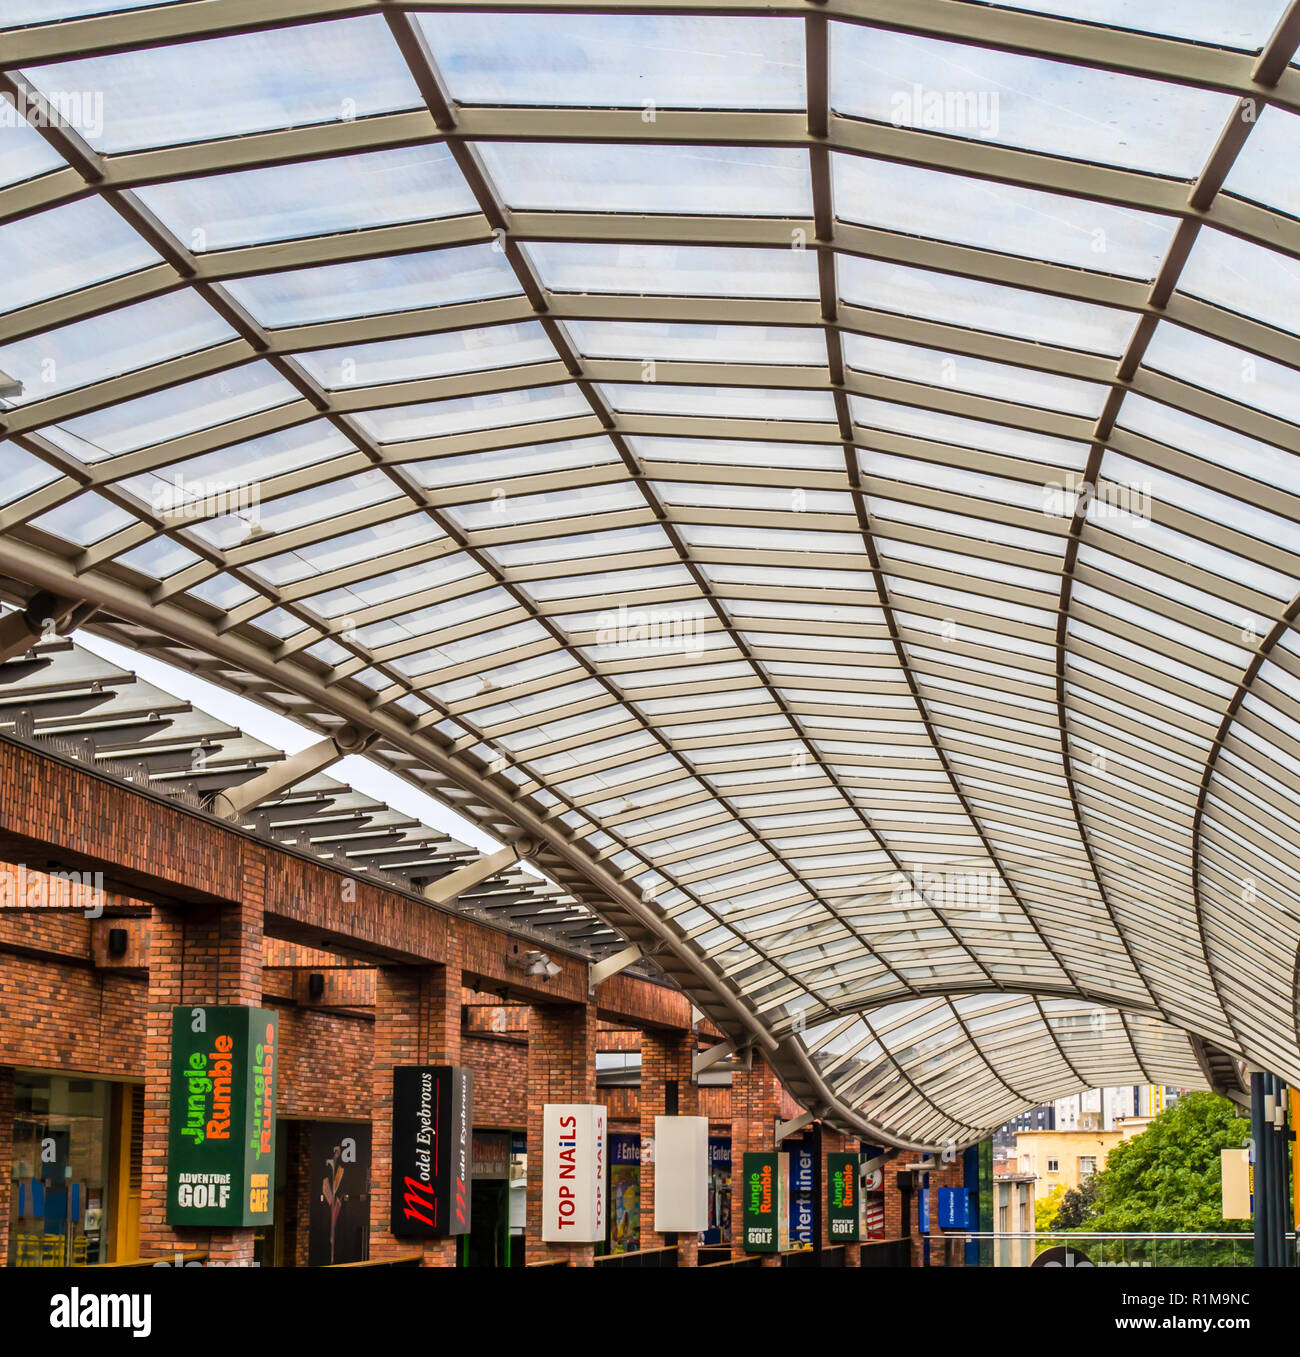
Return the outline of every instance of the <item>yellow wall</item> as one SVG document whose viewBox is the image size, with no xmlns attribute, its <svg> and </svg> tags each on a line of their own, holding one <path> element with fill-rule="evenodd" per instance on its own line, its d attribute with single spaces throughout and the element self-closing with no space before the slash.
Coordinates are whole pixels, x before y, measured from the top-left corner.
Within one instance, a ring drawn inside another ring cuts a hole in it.
<svg viewBox="0 0 1300 1357">
<path fill-rule="evenodd" d="M 1077 1188 L 1080 1184 L 1079 1159 L 1088 1156 L 1095 1158 L 1098 1173 L 1104 1166 L 1109 1150 L 1124 1138 L 1121 1130 L 1103 1131 L 1069 1130 L 1057 1131 L 1043 1130 L 1018 1132 L 1014 1155 L 1018 1172 L 1036 1174 L 1038 1182 L 1036 1196 L 1044 1197 L 1055 1187 Z M 1053 1172 L 1048 1169 L 1048 1160 L 1057 1161 L 1057 1170 Z"/>
</svg>

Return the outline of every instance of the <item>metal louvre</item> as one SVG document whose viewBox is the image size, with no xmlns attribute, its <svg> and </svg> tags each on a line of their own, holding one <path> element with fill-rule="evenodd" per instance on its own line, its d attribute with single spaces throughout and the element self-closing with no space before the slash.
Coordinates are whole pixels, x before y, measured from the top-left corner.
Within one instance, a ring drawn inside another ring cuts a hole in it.
<svg viewBox="0 0 1300 1357">
<path fill-rule="evenodd" d="M 379 737 L 372 754 L 499 835 L 522 828 L 551 880 L 656 958 L 729 1034 L 761 1044 L 798 1097 L 869 1134 L 918 1147 L 974 1139 L 1012 1106 L 1102 1075 L 1212 1083 L 1195 1051 L 1213 1049 L 1300 1081 L 1295 995 L 1300 929 L 1300 756 L 1297 693 L 1300 194 L 1295 175 L 1300 7 L 1113 6 L 1113 27 L 954 0 L 650 7 L 227 0 L 63 17 L 61 0 L 19 0 L 26 25 L 0 33 L 0 93 L 26 112 L 0 165 L 0 369 L 24 385 L 3 414 L 0 564 L 14 602 L 41 588 L 100 607 L 89 628 L 241 691 L 328 733 L 346 721 Z M 895 1018 L 925 1034 L 921 1067 L 889 1040 Z M 1080 1044 L 1077 1018 L 1096 1012 L 1101 1029 Z"/>
</svg>

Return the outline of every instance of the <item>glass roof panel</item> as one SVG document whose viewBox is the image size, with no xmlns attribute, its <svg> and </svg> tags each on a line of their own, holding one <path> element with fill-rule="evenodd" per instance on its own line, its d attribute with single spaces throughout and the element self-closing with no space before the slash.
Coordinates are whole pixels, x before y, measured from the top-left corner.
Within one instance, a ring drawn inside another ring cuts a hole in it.
<svg viewBox="0 0 1300 1357">
<path fill-rule="evenodd" d="M 961 45 L 854 24 L 831 24 L 831 104 L 839 112 L 901 127 L 984 141 L 1190 179 L 1200 171 L 1233 107 L 1232 96 L 980 47 Z"/>
<path fill-rule="evenodd" d="M 42 91 L 91 90 L 102 96 L 102 129 L 81 129 L 93 148 L 108 153 L 240 136 L 271 129 L 343 121 L 421 105 L 420 95 L 382 18 L 374 15 L 210 39 L 190 44 L 158 46 L 35 68 L 27 73 Z"/>
<path fill-rule="evenodd" d="M 195 253 L 466 214 L 476 211 L 477 204 L 445 144 L 376 152 L 145 186 L 138 190 L 140 199 L 172 233 Z"/>
<path fill-rule="evenodd" d="M 1071 198 L 996 182 L 856 156 L 832 154 L 836 212 L 842 220 L 1059 263 L 1083 269 L 1143 280 L 1153 279 L 1173 235 L 1173 220 L 1090 200 Z"/>
<path fill-rule="evenodd" d="M 818 365 L 825 362 L 825 336 L 819 329 L 625 322 L 598 322 L 572 321 L 566 325 L 580 352 L 588 356 L 685 362 Z"/>
<path fill-rule="evenodd" d="M 610 108 L 804 108 L 803 27 L 797 20 L 646 14 L 498 14 L 442 13 L 420 16 L 420 22 L 454 98 L 466 105 L 567 105 Z"/>
<path fill-rule="evenodd" d="M 1281 19 L 1285 6 L 1281 0 L 1236 0 L 1228 6 L 1217 0 L 1149 0 L 1139 5 L 1129 0 L 1000 0 L 1006 7 L 1059 16 L 1100 25 L 1186 39 L 1190 41 L 1257 52 Z M 968 0 L 982 5 L 987 0 Z"/>
<path fill-rule="evenodd" d="M 1121 355 L 1137 320 L 1134 315 L 1114 309 L 961 277 L 905 267 L 848 254 L 837 261 L 841 298 L 851 304 L 1112 356 Z"/>
<path fill-rule="evenodd" d="M 0 224 L 0 251 L 8 264 L 0 281 L 0 309 L 7 312 L 157 264 L 159 257 L 104 201 L 91 197 L 59 207 Z"/>
<path fill-rule="evenodd" d="M 1295 216 L 1300 216 L 1300 184 L 1293 175 L 1277 173 L 1277 165 L 1288 163 L 1300 136 L 1300 116 L 1269 105 L 1262 110 L 1224 182 L 1224 191 L 1255 201 Z"/>
<path fill-rule="evenodd" d="M 19 116 L 16 103 L 10 98 L 0 98 L 0 184 L 5 186 L 27 180 L 64 167 L 64 161 L 54 148 L 44 140 L 36 129 Z"/>
<path fill-rule="evenodd" d="M 297 391 L 267 363 L 254 363 L 226 372 L 162 390 L 154 394 L 123 402 L 44 430 L 45 436 L 88 463 L 156 444 L 297 399 Z"/>
<path fill-rule="evenodd" d="M 738 249 L 709 246 L 578 244 L 539 241 L 527 244 L 527 253 L 536 263 L 542 282 L 554 291 L 605 294 L 814 298 L 819 294 L 815 252 L 786 249 Z"/>
<path fill-rule="evenodd" d="M 327 389 L 371 386 L 554 361 L 555 351 L 541 326 L 533 321 L 519 324 L 439 333 L 322 350 L 296 355 L 296 361 Z"/>
<path fill-rule="evenodd" d="M 196 293 L 183 292 L 170 294 L 56 330 L 49 331 L 21 344 L 0 348 L 0 369 L 24 384 L 22 402 L 38 400 L 200 350 L 238 336 Z"/>
<path fill-rule="evenodd" d="M 804 217 L 811 213 L 811 185 L 806 151 L 763 147 L 741 148 L 700 146 L 531 143 L 490 142 L 479 145 L 485 164 L 508 207 L 520 210 L 711 214 L 743 214 Z"/>
<path fill-rule="evenodd" d="M 1300 263 L 1284 254 L 1210 228 L 1200 231 L 1179 280 L 1179 290 L 1208 300 L 1229 310 L 1252 317 L 1293 334 L 1300 333 Z"/>
<path fill-rule="evenodd" d="M 502 253 L 484 244 L 425 253 L 390 257 L 234 280 L 226 285 L 230 293 L 262 324 L 273 328 L 421 308 L 515 294 L 521 290 Z"/>
</svg>

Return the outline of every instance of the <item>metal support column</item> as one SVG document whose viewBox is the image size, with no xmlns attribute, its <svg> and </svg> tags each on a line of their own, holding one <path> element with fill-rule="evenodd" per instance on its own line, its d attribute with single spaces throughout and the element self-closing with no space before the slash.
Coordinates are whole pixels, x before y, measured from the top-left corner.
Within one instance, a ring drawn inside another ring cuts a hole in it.
<svg viewBox="0 0 1300 1357">
<path fill-rule="evenodd" d="M 1268 1249 L 1268 1195 L 1267 1191 L 1265 1098 L 1266 1078 L 1264 1074 L 1252 1071 L 1250 1076 L 1251 1096 L 1251 1154 L 1254 1170 L 1253 1196 L 1254 1262 L 1255 1267 L 1269 1266 Z"/>
</svg>

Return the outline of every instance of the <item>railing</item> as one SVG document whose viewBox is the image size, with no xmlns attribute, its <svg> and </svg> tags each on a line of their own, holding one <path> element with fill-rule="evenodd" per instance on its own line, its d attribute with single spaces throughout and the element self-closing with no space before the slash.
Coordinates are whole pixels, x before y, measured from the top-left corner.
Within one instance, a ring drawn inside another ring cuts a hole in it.
<svg viewBox="0 0 1300 1357">
<path fill-rule="evenodd" d="M 562 1257 L 556 1257 L 554 1258 L 543 1258 L 533 1261 L 526 1262 L 525 1267 L 532 1268 L 555 1267 L 565 1267 L 569 1266 L 569 1259 Z"/>
<path fill-rule="evenodd" d="M 1029 1267 L 1049 1249 L 1068 1248 L 1073 1253 L 1060 1256 L 1060 1266 L 1147 1267 L 1252 1267 L 1254 1259 L 1254 1235 L 1248 1232 L 1113 1232 L 1059 1231 L 1031 1233 L 950 1233 L 945 1237 L 977 1242 L 982 1266 Z M 1295 1233 L 1287 1235 L 1294 1257 Z M 1057 1262 L 1056 1256 L 1040 1267 Z"/>
<path fill-rule="evenodd" d="M 138 1268 L 162 1266 L 185 1266 L 197 1263 L 205 1263 L 208 1257 L 207 1251 L 190 1251 L 182 1253 L 174 1253 L 152 1257 L 143 1257 L 117 1261 L 96 1262 L 87 1266 L 109 1268 Z"/>
<path fill-rule="evenodd" d="M 329 1267 L 342 1268 L 418 1267 L 422 1265 L 424 1256 L 422 1251 L 414 1251 L 406 1253 L 385 1256 L 346 1263 L 325 1265 Z"/>
</svg>

